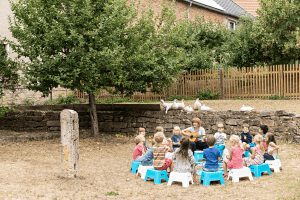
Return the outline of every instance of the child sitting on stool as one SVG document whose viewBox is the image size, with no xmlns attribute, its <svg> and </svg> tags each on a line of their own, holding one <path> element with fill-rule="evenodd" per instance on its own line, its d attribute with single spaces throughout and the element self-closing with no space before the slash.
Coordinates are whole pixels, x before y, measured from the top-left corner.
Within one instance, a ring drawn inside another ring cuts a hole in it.
<svg viewBox="0 0 300 200">
<path fill-rule="evenodd" d="M 249 131 L 249 125 L 247 124 L 243 124 L 243 130 L 241 134 L 241 141 L 244 143 L 248 144 L 252 143 L 252 136 Z"/>
<path fill-rule="evenodd" d="M 146 134 L 145 128 L 141 127 L 139 127 L 137 131 L 138 135 L 142 135 L 144 138 Z M 146 151 L 148 148 L 146 138 L 145 139 L 144 146 L 146 147 Z"/>
<path fill-rule="evenodd" d="M 242 144 L 239 138 L 239 136 L 235 135 L 231 135 L 230 139 L 229 140 L 229 145 L 228 150 L 229 148 L 229 155 L 225 158 L 223 163 L 224 173 L 224 177 L 227 177 L 228 175 L 227 169 L 239 169 L 243 168 L 243 157 L 244 149 L 242 146 Z"/>
<path fill-rule="evenodd" d="M 182 138 L 180 142 L 181 143 L 180 147 L 176 149 L 173 156 L 173 160 L 174 162 L 172 164 L 174 173 L 175 172 L 181 173 L 185 173 L 190 172 L 193 176 L 194 174 L 194 180 L 196 180 L 195 177 L 195 160 L 193 154 L 193 153 L 190 149 L 190 143 L 189 138 Z"/>
<path fill-rule="evenodd" d="M 137 136 L 136 136 L 134 140 L 136 145 L 133 152 L 133 160 L 135 160 L 139 158 L 144 154 L 145 154 L 146 150 L 146 147 L 144 146 L 145 138 L 143 135 L 139 135 Z"/>
<path fill-rule="evenodd" d="M 166 170 L 171 166 L 172 162 L 172 160 L 168 158 L 165 158 L 166 153 L 168 152 L 170 148 L 169 147 L 162 144 L 165 138 L 165 136 L 163 132 L 157 132 L 154 136 L 155 145 L 153 147 L 153 165 L 154 169 L 159 170 Z"/>
<path fill-rule="evenodd" d="M 221 159 L 220 151 L 216 148 L 214 146 L 216 140 L 214 136 L 212 135 L 208 135 L 207 138 L 206 142 L 209 148 L 206 148 L 203 153 L 204 158 L 206 161 L 204 166 L 203 171 L 208 171 L 213 172 L 218 171 L 218 167 L 219 167 L 218 163 Z"/>
<path fill-rule="evenodd" d="M 256 145 L 256 146 L 251 148 L 251 153 L 250 157 L 244 158 L 245 166 L 249 167 L 251 165 L 259 165 L 263 163 L 264 161 L 264 155 L 265 151 L 263 145 L 263 139 L 262 135 L 258 134 L 254 136 L 254 142 Z"/>
<path fill-rule="evenodd" d="M 181 130 L 179 126 L 175 126 L 173 130 L 173 135 L 171 137 L 173 150 L 175 151 L 176 149 L 180 147 L 180 140 L 182 139 Z"/>
<path fill-rule="evenodd" d="M 217 124 L 218 130 L 219 131 L 215 133 L 214 136 L 216 140 L 216 143 L 214 144 L 221 145 L 225 145 L 226 138 L 226 134 L 224 132 L 224 127 L 223 123 L 219 123 Z"/>
</svg>

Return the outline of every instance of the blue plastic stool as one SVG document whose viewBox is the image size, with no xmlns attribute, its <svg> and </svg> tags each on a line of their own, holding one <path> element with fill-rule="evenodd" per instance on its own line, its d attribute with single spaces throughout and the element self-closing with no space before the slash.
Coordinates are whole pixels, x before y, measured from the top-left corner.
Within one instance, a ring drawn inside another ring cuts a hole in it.
<svg viewBox="0 0 300 200">
<path fill-rule="evenodd" d="M 203 181 L 203 186 L 209 186 L 211 181 L 220 181 L 221 186 L 222 185 L 226 184 L 225 183 L 223 175 L 223 171 L 212 172 L 202 171 L 201 174 L 201 178 L 200 176 L 199 182 Z M 200 172 L 197 172 L 198 175 L 200 175 Z"/>
<path fill-rule="evenodd" d="M 219 168 L 218 166 L 219 170 L 221 169 L 222 171 L 223 167 L 223 162 L 218 162 Z"/>
<path fill-rule="evenodd" d="M 225 148 L 225 145 L 220 145 L 216 144 L 214 145 L 216 149 L 217 148 L 219 150 L 221 157 L 223 154 L 223 152 Z"/>
<path fill-rule="evenodd" d="M 249 166 L 249 167 L 251 171 L 254 175 L 254 177 L 261 177 L 262 173 L 267 172 L 270 176 L 272 173 L 268 164 L 262 163 L 264 164 L 257 165 L 253 165 Z"/>
<path fill-rule="evenodd" d="M 251 148 L 256 146 L 256 144 L 252 142 L 253 143 L 249 143 L 250 148 Z"/>
<path fill-rule="evenodd" d="M 194 151 L 194 155 L 195 161 L 196 163 L 200 161 L 198 160 L 203 160 L 204 158 L 204 156 L 203 151 Z"/>
<path fill-rule="evenodd" d="M 244 157 L 249 157 L 250 156 L 250 152 L 247 150 L 245 150 L 244 155 Z"/>
<path fill-rule="evenodd" d="M 164 179 L 167 183 L 169 179 L 167 173 L 167 171 L 166 170 L 162 170 L 148 169 L 145 176 L 144 181 L 146 181 L 149 179 L 147 178 L 154 179 L 154 184 L 161 184 L 161 180 Z"/>
<path fill-rule="evenodd" d="M 136 174 L 138 170 L 138 168 L 141 163 L 141 162 L 136 161 L 132 161 L 131 166 L 131 172 L 132 174 Z"/>
<path fill-rule="evenodd" d="M 203 161 L 198 161 L 200 162 L 196 162 L 196 165 L 204 166 L 205 162 Z"/>
</svg>

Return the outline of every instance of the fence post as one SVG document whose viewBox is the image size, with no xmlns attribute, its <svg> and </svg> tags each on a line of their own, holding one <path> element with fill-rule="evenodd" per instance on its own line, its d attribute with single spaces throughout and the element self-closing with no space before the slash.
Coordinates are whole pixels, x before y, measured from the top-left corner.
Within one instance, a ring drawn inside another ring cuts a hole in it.
<svg viewBox="0 0 300 200">
<path fill-rule="evenodd" d="M 284 70 L 284 66 L 286 65 L 280 65 L 280 75 L 281 85 L 280 96 L 284 97 L 285 93 L 284 95 L 285 91 L 284 93 L 285 89 L 285 85 Z"/>
<path fill-rule="evenodd" d="M 223 99 L 224 97 L 224 79 L 223 72 L 224 74 L 223 69 L 221 66 L 219 69 L 219 80 L 220 80 L 219 84 L 220 98 Z"/>
</svg>

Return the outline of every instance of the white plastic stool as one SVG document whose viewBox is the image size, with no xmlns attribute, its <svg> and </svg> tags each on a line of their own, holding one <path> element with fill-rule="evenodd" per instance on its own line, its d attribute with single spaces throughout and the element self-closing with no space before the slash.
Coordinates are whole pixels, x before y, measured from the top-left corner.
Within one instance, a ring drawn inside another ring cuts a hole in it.
<svg viewBox="0 0 300 200">
<path fill-rule="evenodd" d="M 150 169 L 154 169 L 154 167 L 152 166 L 145 166 L 139 165 L 137 173 L 137 175 L 140 175 L 142 180 L 143 178 L 144 180 L 147 170 Z"/>
<path fill-rule="evenodd" d="M 182 187 L 189 187 L 189 183 L 190 181 L 192 185 L 193 184 L 193 180 L 192 175 L 190 172 L 184 173 L 174 172 L 174 171 L 170 173 L 169 180 L 167 185 L 169 186 L 174 182 L 180 182 L 182 183 Z"/>
<path fill-rule="evenodd" d="M 253 178 L 250 168 L 246 167 L 244 167 L 240 169 L 231 169 L 229 172 L 228 177 L 228 181 L 230 177 L 232 178 L 232 182 L 239 182 L 239 179 L 243 177 L 248 177 L 251 182 L 253 179 Z"/>
<path fill-rule="evenodd" d="M 273 169 L 275 173 L 276 172 L 280 172 L 281 164 L 280 160 L 278 159 L 274 159 L 276 160 L 266 160 L 265 163 L 269 165 L 270 169 Z"/>
</svg>

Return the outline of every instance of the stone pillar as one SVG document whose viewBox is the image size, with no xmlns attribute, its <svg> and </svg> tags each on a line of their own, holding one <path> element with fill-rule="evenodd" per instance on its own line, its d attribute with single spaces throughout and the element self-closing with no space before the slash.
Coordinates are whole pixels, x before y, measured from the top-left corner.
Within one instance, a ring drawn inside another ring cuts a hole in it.
<svg viewBox="0 0 300 200">
<path fill-rule="evenodd" d="M 77 176 L 78 170 L 79 150 L 78 152 L 79 144 L 79 124 L 78 115 L 76 111 L 65 109 L 60 113 L 61 135 L 62 153 L 61 158 L 63 169 L 63 171 L 64 175 L 73 178 Z"/>
</svg>

